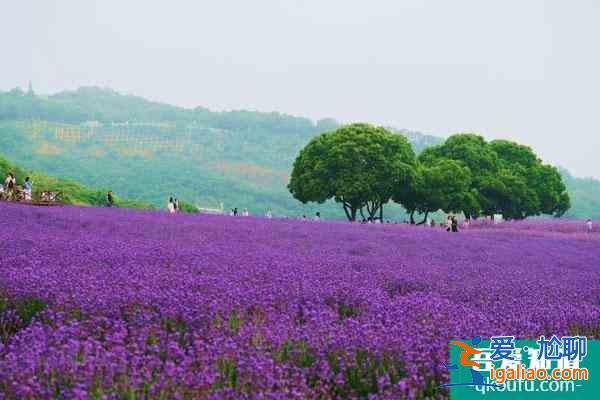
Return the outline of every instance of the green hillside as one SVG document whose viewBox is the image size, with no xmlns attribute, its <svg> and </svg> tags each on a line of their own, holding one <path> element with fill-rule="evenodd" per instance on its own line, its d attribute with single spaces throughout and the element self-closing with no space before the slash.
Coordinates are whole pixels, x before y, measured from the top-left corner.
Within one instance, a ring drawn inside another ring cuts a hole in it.
<svg viewBox="0 0 600 400">
<path fill-rule="evenodd" d="M 573 177 L 566 169 L 559 169 L 563 177 L 563 180 L 571 197 L 572 206 L 565 216 L 570 217 L 584 219 L 591 218 L 596 220 L 600 218 L 600 181 L 592 178 L 581 178 Z"/>
<path fill-rule="evenodd" d="M 329 119 L 317 121 L 275 113 L 265 113 L 246 111 L 212 112 L 204 108 L 187 109 L 149 101 L 139 97 L 122 95 L 110 89 L 87 87 L 44 97 L 15 90 L 0 94 L 0 152 L 13 162 L 56 176 L 73 180 L 92 187 L 109 188 L 125 197 L 142 199 L 162 208 L 168 197 L 174 195 L 204 207 L 248 208 L 252 214 L 263 213 L 270 207 L 276 215 L 312 214 L 319 209 L 325 217 L 342 217 L 342 211 L 335 205 L 303 205 L 291 197 L 286 188 L 293 161 L 301 148 L 314 136 L 338 126 L 336 121 Z M 444 139 L 408 131 L 396 131 L 407 137 L 417 152 L 428 146 L 439 143 Z M 600 201 L 586 205 L 585 216 L 577 208 L 571 209 L 571 216 L 586 217 L 590 207 L 600 216 Z M 405 216 L 399 206 L 387 206 L 386 217 L 400 218 Z M 574 206 L 578 204 L 578 196 L 584 197 L 589 189 L 587 185 L 583 190 L 572 193 Z M 600 183 L 593 181 L 591 187 Z M 575 177 L 570 182 L 579 182 Z"/>
<path fill-rule="evenodd" d="M 10 171 L 14 174 L 17 180 L 17 184 L 21 185 L 24 181 L 25 177 L 29 177 L 33 183 L 33 195 L 34 199 L 43 191 L 60 192 L 60 200 L 62 203 L 69 204 L 95 206 L 104 206 L 106 203 L 106 196 L 107 190 L 95 190 L 89 189 L 75 182 L 55 178 L 39 172 L 26 170 L 9 162 L 4 158 L 0 156 L 0 175 L 3 179 Z M 127 199 L 114 195 L 115 206 L 127 208 L 152 208 L 149 204 L 139 201 Z"/>
</svg>

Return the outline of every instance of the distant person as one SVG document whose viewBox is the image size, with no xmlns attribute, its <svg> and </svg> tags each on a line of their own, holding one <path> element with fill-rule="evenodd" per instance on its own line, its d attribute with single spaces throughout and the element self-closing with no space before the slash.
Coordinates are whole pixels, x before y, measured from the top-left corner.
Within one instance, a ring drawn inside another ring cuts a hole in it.
<svg viewBox="0 0 600 400">
<path fill-rule="evenodd" d="M 458 220 L 454 215 L 451 220 L 451 228 L 452 232 L 458 232 Z"/>
<path fill-rule="evenodd" d="M 591 219 L 588 219 L 586 222 L 586 229 L 587 233 L 592 233 L 593 229 L 593 224 Z"/>
<path fill-rule="evenodd" d="M 446 230 L 447 232 L 451 232 L 452 228 L 452 217 L 449 215 L 446 220 Z"/>
<path fill-rule="evenodd" d="M 173 197 L 170 197 L 167 205 L 167 209 L 170 214 L 174 214 L 176 210 L 175 207 L 175 203 Z"/>
<path fill-rule="evenodd" d="M 107 207 L 112 207 L 114 204 L 114 200 L 113 196 L 112 191 L 108 191 L 106 198 L 107 203 Z"/>
<path fill-rule="evenodd" d="M 433 218 L 431 221 L 431 225 L 429 225 L 433 228 L 437 227 L 436 226 L 436 222 Z"/>
<path fill-rule="evenodd" d="M 238 210 L 236 206 L 233 210 L 233 215 L 236 216 L 238 215 Z"/>
<path fill-rule="evenodd" d="M 174 198 L 173 203 L 174 209 L 176 213 L 179 209 L 179 206 L 178 199 L 176 198 Z"/>
<path fill-rule="evenodd" d="M 244 208 L 242 215 L 242 216 L 247 217 L 249 216 L 249 212 L 247 208 Z"/>
<path fill-rule="evenodd" d="M 32 182 L 30 179 L 30 177 L 26 177 L 23 187 L 25 198 L 25 200 L 30 201 L 31 201 L 32 197 Z"/>
<path fill-rule="evenodd" d="M 321 217 L 320 212 L 316 212 L 314 219 L 314 221 L 321 221 Z"/>
<path fill-rule="evenodd" d="M 11 185 L 13 177 L 12 173 L 9 172 L 5 178 L 4 185 L 4 186 L 7 190 Z"/>
<path fill-rule="evenodd" d="M 272 213 L 271 209 L 268 209 L 266 213 L 266 218 L 271 219 L 272 217 Z"/>
<path fill-rule="evenodd" d="M 464 229 L 468 229 L 470 225 L 470 218 L 465 218 L 465 219 L 463 223 L 463 227 Z"/>
<path fill-rule="evenodd" d="M 301 221 L 307 221 L 307 219 L 306 215 L 302 215 L 301 219 L 303 220 Z"/>
<path fill-rule="evenodd" d="M 16 179 L 13 173 L 9 172 L 5 180 L 5 187 L 6 195 L 8 200 L 13 200 L 15 196 L 16 186 Z"/>
</svg>

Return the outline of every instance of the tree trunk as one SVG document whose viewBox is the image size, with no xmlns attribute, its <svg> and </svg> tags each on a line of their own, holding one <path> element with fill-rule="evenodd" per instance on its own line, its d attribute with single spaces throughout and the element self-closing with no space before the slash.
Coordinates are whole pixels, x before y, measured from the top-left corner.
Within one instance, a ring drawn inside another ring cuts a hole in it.
<svg viewBox="0 0 600 400">
<path fill-rule="evenodd" d="M 415 224 L 414 216 L 415 210 L 411 210 L 410 215 L 410 224 Z"/>
<path fill-rule="evenodd" d="M 379 209 L 380 213 L 379 218 L 381 223 L 382 222 L 383 224 L 383 204 L 381 204 Z"/>
<path fill-rule="evenodd" d="M 370 208 L 370 204 L 368 201 L 366 204 L 367 212 L 369 216 L 369 218 L 371 218 L 372 220 L 373 214 L 373 210 L 371 206 Z"/>
<path fill-rule="evenodd" d="M 349 221 L 351 221 L 353 220 L 349 211 L 349 207 L 345 204 L 343 204 L 343 208 L 347 218 L 348 218 Z"/>
<path fill-rule="evenodd" d="M 427 219 L 429 211 L 426 211 L 425 215 L 422 221 L 417 224 L 417 225 L 421 225 L 425 223 Z"/>
<path fill-rule="evenodd" d="M 370 218 L 373 219 L 376 217 L 377 213 L 382 205 L 382 204 L 376 201 L 372 201 L 374 202 L 367 202 L 367 211 L 369 215 Z"/>
</svg>

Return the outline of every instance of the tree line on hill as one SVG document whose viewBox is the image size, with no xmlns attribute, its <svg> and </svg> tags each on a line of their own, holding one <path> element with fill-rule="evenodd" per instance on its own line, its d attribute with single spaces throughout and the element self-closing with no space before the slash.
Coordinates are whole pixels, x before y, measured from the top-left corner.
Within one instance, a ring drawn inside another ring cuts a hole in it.
<svg viewBox="0 0 600 400">
<path fill-rule="evenodd" d="M 88 121 L 97 121 L 105 123 L 146 122 L 169 121 L 183 126 L 192 123 L 209 123 L 212 128 L 232 130 L 264 129 L 281 133 L 311 133 L 316 129 L 323 132 L 338 125 L 334 119 L 321 119 L 315 123 L 307 118 L 295 117 L 275 112 L 265 113 L 241 110 L 222 112 L 213 112 L 203 107 L 189 109 L 152 101 L 134 95 L 122 95 L 112 89 L 93 87 L 82 87 L 74 91 L 64 91 L 51 96 L 38 96 L 31 90 L 26 92 L 16 88 L 8 92 L 0 92 L 0 120 L 16 120 L 31 119 L 78 124 Z"/>
<path fill-rule="evenodd" d="M 447 213 L 462 213 L 468 218 L 501 214 L 506 219 L 522 219 L 543 214 L 561 217 L 570 207 L 570 199 L 559 172 L 555 167 L 544 164 L 529 147 L 505 140 L 485 141 L 483 137 L 473 134 L 458 134 L 450 137 L 442 144 L 430 147 L 417 156 L 406 139 L 383 128 L 364 124 L 351 124 L 320 135 L 311 140 L 300 152 L 294 163 L 291 179 L 288 188 L 293 196 L 303 203 L 312 202 L 322 203 L 330 199 L 341 204 L 348 220 L 356 220 L 358 214 L 364 218 L 383 218 L 383 207 L 391 201 L 401 205 L 409 212 L 411 223 L 415 223 L 415 213 L 422 214 L 424 223 L 429 214 L 441 210 Z"/>
</svg>

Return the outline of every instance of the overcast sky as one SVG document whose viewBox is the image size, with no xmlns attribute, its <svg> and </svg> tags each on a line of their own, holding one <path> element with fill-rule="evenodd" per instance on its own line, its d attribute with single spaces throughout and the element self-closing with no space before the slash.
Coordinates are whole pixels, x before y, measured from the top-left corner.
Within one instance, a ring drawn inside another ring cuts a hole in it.
<svg viewBox="0 0 600 400">
<path fill-rule="evenodd" d="M 282 112 L 313 118 L 333 117 L 341 121 L 368 121 L 443 136 L 458 132 L 478 132 L 489 138 L 509 138 L 532 146 L 548 162 L 566 167 L 577 175 L 600 177 L 600 0 L 525 0 L 429 0 L 254 0 L 139 1 L 125 0 L 21 0 L 3 2 L 0 14 L 0 91 L 26 85 L 31 80 L 37 93 L 51 93 L 84 85 L 109 86 L 119 91 L 187 107 L 201 105 L 214 110 L 245 109 Z"/>
</svg>

